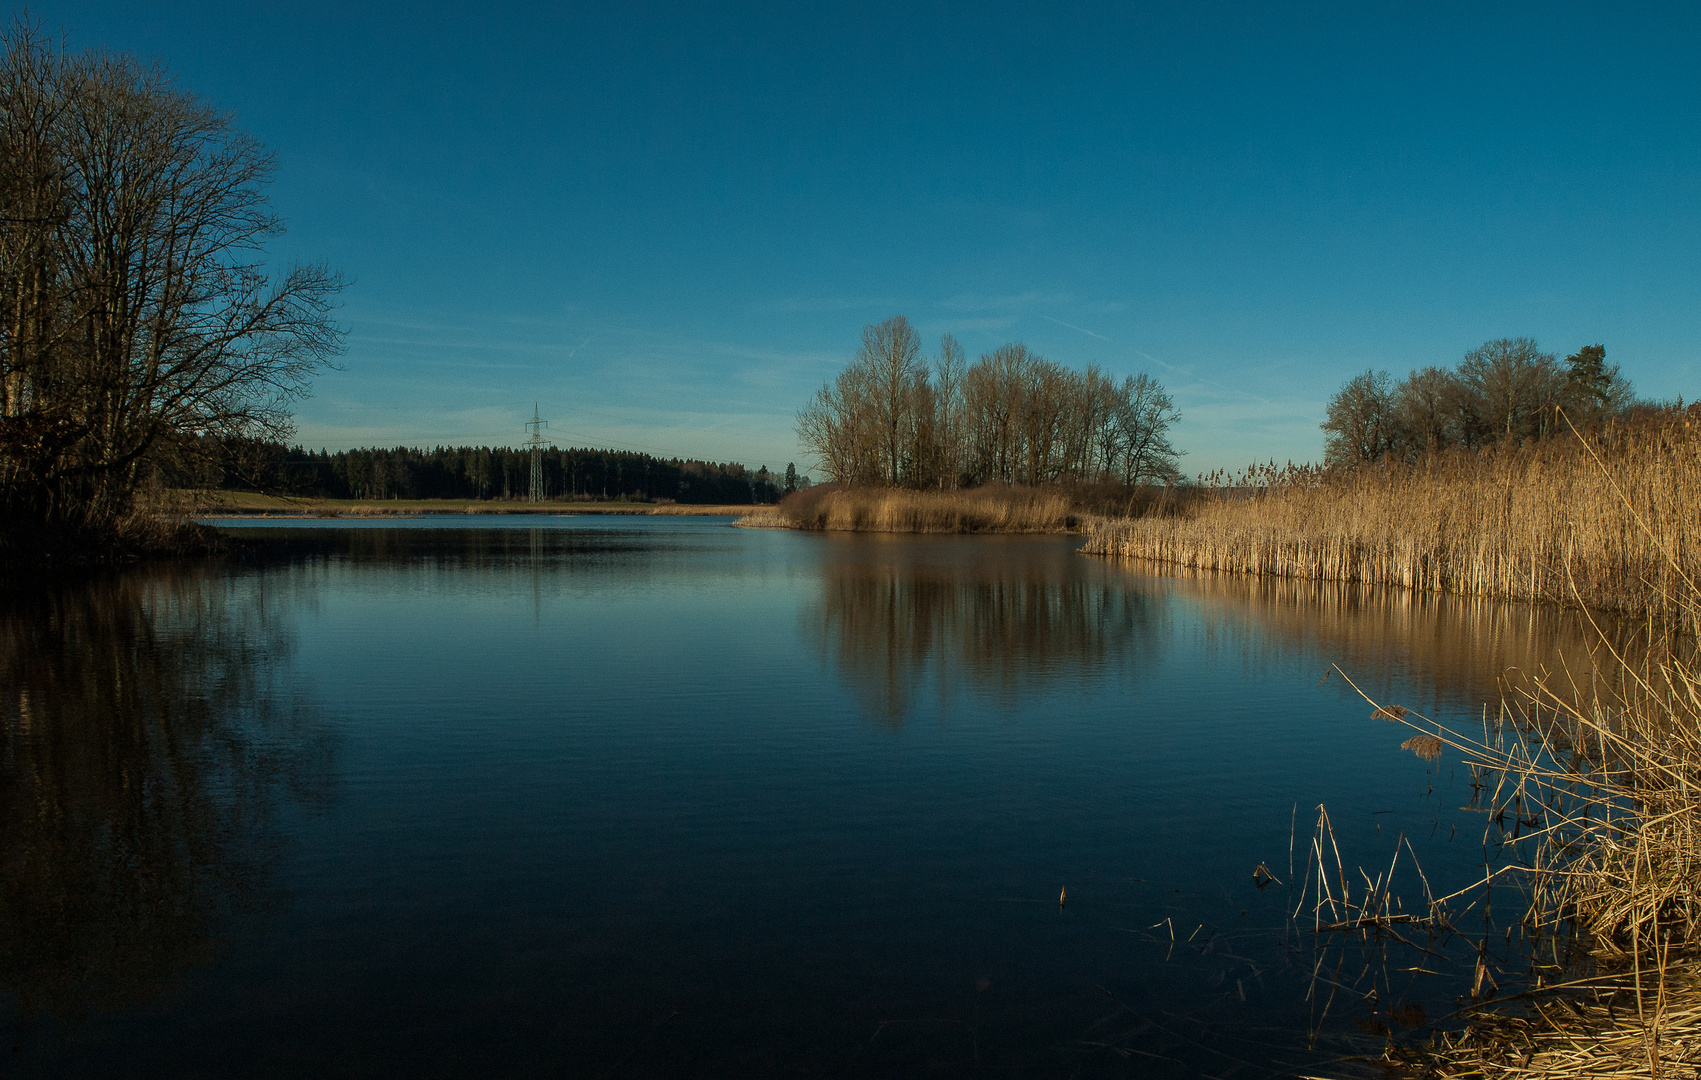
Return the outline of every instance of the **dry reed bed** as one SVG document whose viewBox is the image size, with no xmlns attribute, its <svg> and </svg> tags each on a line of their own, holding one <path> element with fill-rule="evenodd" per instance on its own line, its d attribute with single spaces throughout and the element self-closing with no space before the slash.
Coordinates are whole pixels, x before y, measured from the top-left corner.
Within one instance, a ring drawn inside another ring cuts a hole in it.
<svg viewBox="0 0 1701 1080">
<path fill-rule="evenodd" d="M 1667 415 L 1630 426 L 1492 453 L 1440 455 L 1416 466 L 1372 467 L 1349 473 L 1270 469 L 1200 502 L 1189 518 L 1115 521 L 1093 525 L 1087 551 L 1152 560 L 1198 570 L 1377 585 L 1619 610 L 1647 617 L 1645 647 L 1632 657 L 1596 628 L 1607 678 L 1539 675 L 1509 688 L 1499 717 L 1477 731 L 1448 728 L 1395 705 L 1371 702 L 1378 718 L 1410 728 L 1404 745 L 1425 757 L 1456 753 L 1470 769 L 1485 810 L 1485 846 L 1500 852 L 1501 865 L 1482 885 L 1518 885 L 1529 903 L 1521 925 L 1534 950 L 1525 993 L 1497 1001 L 1482 957 L 1461 1029 L 1422 1048 L 1390 1049 L 1382 1068 L 1405 1076 L 1548 1077 L 1701 1077 L 1701 688 L 1694 631 L 1701 622 L 1701 423 L 1687 415 Z M 1429 921 L 1451 928 L 1445 902 L 1430 904 Z"/>
<path fill-rule="evenodd" d="M 1200 499 L 1189 517 L 1112 520 L 1089 524 L 1088 553 L 1149 560 L 1199 570 L 1384 585 L 1509 599 L 1574 602 L 1605 609 L 1670 617 L 1694 616 L 1683 581 L 1701 571 L 1701 422 L 1681 414 L 1582 437 L 1556 438 L 1528 447 L 1484 453 L 1444 453 L 1415 465 L 1389 464 L 1348 471 L 1254 469 L 1243 484 Z"/>
<path fill-rule="evenodd" d="M 1062 533 L 1078 529 L 1084 520 L 1065 493 L 1014 487 L 988 487 L 958 491 L 917 491 L 868 487 L 845 488 L 825 487 L 798 492 L 777 506 L 760 510 L 741 519 L 738 525 L 812 530 L 911 533 Z"/>
<path fill-rule="evenodd" d="M 1529 899 L 1522 932 L 1534 944 L 1529 990 L 1516 1001 L 1487 1004 L 1482 959 L 1464 1029 L 1416 1050 L 1391 1050 L 1385 1065 L 1402 1075 L 1508 1077 L 1701 1076 L 1701 679 L 1693 665 L 1693 641 L 1669 637 L 1652 639 L 1638 661 L 1602 642 L 1618 664 L 1617 685 L 1581 690 L 1568 675 L 1536 676 L 1510 692 L 1497 719 L 1484 721 L 1480 734 L 1443 726 L 1394 705 L 1378 705 L 1375 716 L 1415 731 L 1405 744 L 1426 757 L 1450 750 L 1462 758 L 1484 797 L 1485 848 L 1500 851 L 1505 862 L 1482 883 L 1516 884 Z M 1445 911 L 1432 902 L 1430 918 L 1445 922 Z"/>
<path fill-rule="evenodd" d="M 1639 1013 L 1633 991 L 1562 997 L 1555 995 L 1533 1001 L 1526 1015 L 1482 1012 L 1465 1032 L 1442 1037 L 1430 1050 L 1392 1064 L 1397 1071 L 1413 1070 L 1416 1075 L 1483 1077 L 1487 1080 L 1570 1080 L 1574 1078 L 1657 1076 L 1680 1080 L 1701 1076 L 1701 981 L 1689 966 L 1672 966 L 1667 969 L 1655 1007 L 1660 1015 L 1656 1025 Z"/>
</svg>

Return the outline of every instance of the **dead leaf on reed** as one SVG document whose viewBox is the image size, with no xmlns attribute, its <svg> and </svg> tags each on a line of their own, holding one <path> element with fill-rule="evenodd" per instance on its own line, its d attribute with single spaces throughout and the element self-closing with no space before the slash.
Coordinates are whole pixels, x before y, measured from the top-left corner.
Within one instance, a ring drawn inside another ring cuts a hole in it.
<svg viewBox="0 0 1701 1080">
<path fill-rule="evenodd" d="M 1428 761 L 1436 760 L 1441 754 L 1443 745 L 1440 739 L 1432 736 L 1419 735 L 1406 739 L 1401 745 L 1401 749 L 1409 750 L 1422 759 Z"/>
<path fill-rule="evenodd" d="M 1371 715 L 1371 719 L 1380 719 L 1390 723 L 1402 720 L 1408 715 L 1409 710 L 1405 706 L 1394 705 L 1378 707 Z"/>
</svg>

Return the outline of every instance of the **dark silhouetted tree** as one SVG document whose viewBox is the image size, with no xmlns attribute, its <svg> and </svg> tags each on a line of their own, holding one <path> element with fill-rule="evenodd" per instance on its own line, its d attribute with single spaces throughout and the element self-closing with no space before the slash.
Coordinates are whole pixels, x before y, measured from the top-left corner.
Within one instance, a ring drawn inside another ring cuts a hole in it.
<svg viewBox="0 0 1701 1080">
<path fill-rule="evenodd" d="M 225 113 L 174 85 L 167 73 L 122 54 L 62 54 L 28 25 L 17 24 L 0 36 L 0 387 L 0 507 L 14 534 L 109 534 L 129 512 L 139 483 L 159 464 L 197 451 L 204 437 L 280 437 L 290 430 L 289 405 L 341 348 L 328 308 L 342 283 L 324 266 L 297 266 L 273 273 L 264 265 L 264 246 L 283 231 L 264 194 L 273 171 L 272 157 Z"/>
<path fill-rule="evenodd" d="M 1553 421 L 1551 407 L 1561 399 L 1562 377 L 1552 354 L 1542 352 L 1532 338 L 1521 338 L 1491 340 L 1466 355 L 1459 365 L 1458 376 L 1468 395 L 1464 440 L 1469 446 L 1498 441 L 1516 443 L 1546 435 Z"/>
</svg>

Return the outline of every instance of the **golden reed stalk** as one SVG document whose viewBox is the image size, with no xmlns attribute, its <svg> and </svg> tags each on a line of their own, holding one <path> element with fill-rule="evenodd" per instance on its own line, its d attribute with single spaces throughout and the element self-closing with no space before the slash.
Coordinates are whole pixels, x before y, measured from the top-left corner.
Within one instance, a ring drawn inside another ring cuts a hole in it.
<svg viewBox="0 0 1701 1080">
<path fill-rule="evenodd" d="M 1402 506 L 1436 505 L 1434 519 L 1464 524 L 1479 516 L 1467 542 L 1433 530 L 1421 533 L 1443 589 L 1458 580 L 1468 589 L 1647 614 L 1646 637 L 1634 649 L 1595 627 L 1616 676 L 1577 682 L 1575 671 L 1535 672 L 1509 682 L 1500 715 L 1476 732 L 1373 701 L 1377 716 L 1413 730 L 1425 756 L 1455 753 L 1469 769 L 1485 816 L 1484 846 L 1512 858 L 1483 881 L 1516 885 L 1529 902 L 1519 927 L 1531 950 L 1528 988 L 1509 999 L 1483 1000 L 1484 950 L 1461 1028 L 1440 1033 L 1425 1047 L 1391 1047 L 1380 1065 L 1386 1075 L 1404 1077 L 1544 1078 L 1701 1076 L 1701 670 L 1697 666 L 1696 534 L 1701 513 L 1701 437 L 1694 419 L 1670 414 L 1625 430 L 1408 471 L 1403 492 L 1392 469 L 1372 477 L 1333 478 L 1383 515 L 1356 518 L 1364 533 L 1343 533 L 1325 520 L 1307 533 L 1372 545 L 1390 539 L 1368 531 Z M 1303 491 L 1313 511 L 1326 506 L 1319 483 Z M 1556 576 L 1574 591 L 1552 596 Z"/>
<path fill-rule="evenodd" d="M 1690 583 L 1701 569 L 1701 419 L 1674 413 L 1592 434 L 1485 452 L 1446 452 L 1414 464 L 1388 463 L 1351 470 L 1254 469 L 1243 484 L 1205 492 L 1187 517 L 1089 521 L 1087 552 L 1163 563 L 1200 570 L 1379 585 L 1517 600 L 1557 601 L 1637 614 L 1693 619 Z"/>
<path fill-rule="evenodd" d="M 741 519 L 738 525 L 813 530 L 911 533 L 1063 533 L 1079 527 L 1083 519 L 1067 492 L 1010 486 L 993 486 L 957 491 L 920 491 L 875 487 L 836 488 L 823 486 L 797 493 L 773 508 L 764 508 Z"/>
<path fill-rule="evenodd" d="M 1633 658 L 1603 643 L 1620 667 L 1616 688 L 1599 681 L 1586 693 L 1566 674 L 1538 674 L 1510 690 L 1498 719 L 1485 721 L 1480 733 L 1435 722 L 1408 710 L 1383 705 L 1375 715 L 1416 731 L 1435 754 L 1457 753 L 1486 797 L 1484 847 L 1515 855 L 1497 881 L 1523 891 L 1529 906 L 1520 928 L 1532 951 L 1529 988 L 1510 1000 L 1484 1001 L 1474 988 L 1460 1029 L 1440 1033 L 1426 1047 L 1390 1048 L 1382 1064 L 1386 1075 L 1398 1077 L 1468 1076 L 1512 1080 L 1634 1076 L 1701 1077 L 1701 676 L 1692 664 L 1693 640 L 1665 638 Z"/>
</svg>

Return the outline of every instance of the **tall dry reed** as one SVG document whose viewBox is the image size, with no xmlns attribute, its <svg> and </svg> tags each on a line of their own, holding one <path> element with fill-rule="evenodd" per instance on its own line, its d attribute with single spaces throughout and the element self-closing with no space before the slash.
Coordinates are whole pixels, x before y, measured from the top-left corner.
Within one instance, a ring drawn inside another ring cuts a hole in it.
<svg viewBox="0 0 1701 1080">
<path fill-rule="evenodd" d="M 1196 500 L 1188 517 L 1123 519 L 1089 524 L 1088 553 L 1143 559 L 1201 570 L 1383 585 L 1512 599 L 1572 602 L 1613 610 L 1693 620 L 1696 613 L 1689 584 L 1701 573 L 1701 418 L 1670 415 L 1585 436 L 1572 434 L 1531 445 L 1484 453 L 1444 452 L 1414 465 L 1390 463 L 1349 470 L 1255 470 L 1241 482 Z"/>
<path fill-rule="evenodd" d="M 1433 755 L 1452 750 L 1470 771 L 1485 821 L 1485 849 L 1502 853 L 1500 863 L 1480 885 L 1515 885 L 1528 899 L 1521 932 L 1533 945 L 1527 989 L 1511 1001 L 1485 1003 L 1482 959 L 1463 1030 L 1446 1034 L 1424 1049 L 1390 1052 L 1389 1066 L 1413 1076 L 1561 1077 L 1701 1075 L 1701 677 L 1693 665 L 1693 642 L 1669 638 L 1650 642 L 1639 661 L 1618 652 L 1619 678 L 1615 688 L 1596 682 L 1585 692 L 1565 673 L 1536 676 L 1511 690 L 1497 718 L 1486 718 L 1479 733 L 1441 725 L 1394 705 L 1379 705 L 1375 715 L 1418 732 L 1403 745 Z"/>
<path fill-rule="evenodd" d="M 1508 528 L 1500 546 L 1536 564 L 1544 541 L 1579 605 L 1624 606 L 1651 616 L 1637 652 L 1599 632 L 1600 649 L 1612 658 L 1612 678 L 1579 680 L 1570 672 L 1539 673 L 1510 685 L 1497 718 L 1484 717 L 1480 732 L 1436 723 L 1395 704 L 1372 702 L 1375 717 L 1412 729 L 1404 745 L 1429 758 L 1456 752 L 1472 776 L 1473 806 L 1484 814 L 1484 853 L 1497 852 L 1482 886 L 1514 884 L 1529 904 L 1518 926 L 1532 947 L 1526 988 L 1511 1001 L 1486 1002 L 1493 995 L 1482 943 L 1463 1028 L 1416 1050 L 1390 1050 L 1385 1066 L 1404 1075 L 1506 1077 L 1701 1076 L 1701 678 L 1696 641 L 1660 615 L 1678 615 L 1691 627 L 1701 596 L 1694 575 L 1697 437 L 1681 417 L 1613 437 L 1544 449 L 1523 458 L 1542 467 L 1557 496 L 1549 509 L 1509 494 L 1501 526 L 1514 521 L 1528 532 L 1522 543 Z M 1430 903 L 1431 917 L 1445 920 L 1444 900 Z M 1503 473 L 1520 460 L 1501 454 Z"/>
<path fill-rule="evenodd" d="M 1067 492 L 995 485 L 960 491 L 920 491 L 875 487 L 840 488 L 826 485 L 792 495 L 775 507 L 765 508 L 740 520 L 739 525 L 814 530 L 915 533 L 1062 533 L 1078 528 L 1083 522 Z"/>
</svg>

